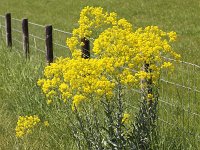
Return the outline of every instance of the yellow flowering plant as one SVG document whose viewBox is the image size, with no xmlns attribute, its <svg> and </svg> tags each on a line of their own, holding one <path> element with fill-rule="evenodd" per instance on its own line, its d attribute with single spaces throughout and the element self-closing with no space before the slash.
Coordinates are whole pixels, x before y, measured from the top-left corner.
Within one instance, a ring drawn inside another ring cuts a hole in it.
<svg viewBox="0 0 200 150">
<path fill-rule="evenodd" d="M 35 132 L 37 128 L 41 127 L 42 119 L 37 115 L 31 115 L 27 116 L 27 115 L 25 116 L 19 116 L 18 119 L 17 124 L 15 128 L 16 137 L 20 139 L 21 139 L 26 136 L 30 134 L 34 133 L 34 130 Z M 47 120 L 43 122 L 43 123 L 45 127 L 49 127 L 49 123 Z"/>
<path fill-rule="evenodd" d="M 123 18 L 119 18 L 115 12 L 110 13 L 106 12 L 100 7 L 91 7 L 87 6 L 80 12 L 79 27 L 73 30 L 73 36 L 67 39 L 66 43 L 72 53 L 72 57 L 68 58 L 59 58 L 44 69 L 44 78 L 38 80 L 38 84 L 42 89 L 43 93 L 46 95 L 48 104 L 52 103 L 57 99 L 62 99 L 65 104 L 71 104 L 71 108 L 75 112 L 77 120 L 82 128 L 84 125 L 82 119 L 88 120 L 87 111 L 83 106 L 88 103 L 94 111 L 99 111 L 97 106 L 102 105 L 99 109 L 104 109 L 106 119 L 103 126 L 107 134 L 106 140 L 109 144 L 101 145 L 104 134 L 98 133 L 101 131 L 90 132 L 81 128 L 82 135 L 90 135 L 90 138 L 83 136 L 89 149 L 93 148 L 102 147 L 107 148 L 120 149 L 125 146 L 127 148 L 131 146 L 126 144 L 131 142 L 124 139 L 123 134 L 126 120 L 123 118 L 129 118 L 129 115 L 125 115 L 125 110 L 124 105 L 125 101 L 123 93 L 125 92 L 127 87 L 132 88 L 136 88 L 141 87 L 142 95 L 142 105 L 140 109 L 139 114 L 136 118 L 136 122 L 133 126 L 137 131 L 129 136 L 132 141 L 132 146 L 138 146 L 138 148 L 149 147 L 150 141 L 144 141 L 145 137 L 149 140 L 153 130 L 144 131 L 145 127 L 140 125 L 142 119 L 147 122 L 151 122 L 150 126 L 153 126 L 156 120 L 157 90 L 161 69 L 168 69 L 173 68 L 173 64 L 165 60 L 163 56 L 169 56 L 179 60 L 180 55 L 173 51 L 171 44 L 176 40 L 176 32 L 165 32 L 161 30 L 156 26 L 150 26 L 133 30 L 132 24 Z M 88 40 L 93 36 L 92 43 L 91 55 L 90 59 L 84 59 L 81 52 L 84 46 L 83 38 Z M 133 140 L 140 131 L 145 135 L 138 140 Z M 94 126 L 98 126 L 94 122 L 86 121 L 85 123 Z M 94 133 L 98 134 L 100 139 L 92 139 L 91 136 L 95 136 Z M 98 115 L 94 115 L 91 119 L 97 120 Z M 75 137 L 81 140 L 80 134 Z M 146 114 L 151 119 L 145 119 Z M 83 118 L 80 117 L 81 113 L 84 113 Z M 137 126 L 142 127 L 137 129 Z"/>
<path fill-rule="evenodd" d="M 15 129 L 16 133 L 16 137 L 21 138 L 25 135 L 28 134 L 32 133 L 33 129 L 37 126 L 40 121 L 39 117 L 36 115 L 32 115 L 34 116 L 19 116 L 17 123 L 17 125 Z"/>
</svg>

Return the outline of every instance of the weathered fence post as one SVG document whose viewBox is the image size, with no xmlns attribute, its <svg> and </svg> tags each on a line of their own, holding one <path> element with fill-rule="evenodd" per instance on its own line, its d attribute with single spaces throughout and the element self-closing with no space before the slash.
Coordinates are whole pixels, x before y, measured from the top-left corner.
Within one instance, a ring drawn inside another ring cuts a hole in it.
<svg viewBox="0 0 200 150">
<path fill-rule="evenodd" d="M 47 62 L 50 66 L 50 62 L 51 64 L 53 61 L 53 35 L 52 31 L 53 29 L 52 25 L 49 25 L 45 27 L 46 33 L 46 40 L 45 38 L 46 42 L 46 56 Z"/>
<path fill-rule="evenodd" d="M 22 22 L 22 26 L 23 40 L 23 48 L 26 58 L 26 59 L 30 58 L 29 45 L 29 38 L 28 23 L 28 19 L 23 19 Z"/>
<path fill-rule="evenodd" d="M 81 43 L 82 41 L 84 45 L 82 47 L 82 58 L 88 59 L 89 57 L 90 59 L 90 41 L 86 38 L 85 37 L 81 39 Z"/>
<path fill-rule="evenodd" d="M 12 47 L 12 37 L 11 22 L 11 14 L 9 13 L 8 12 L 5 16 L 5 23 L 6 37 L 6 43 L 7 47 Z"/>
</svg>

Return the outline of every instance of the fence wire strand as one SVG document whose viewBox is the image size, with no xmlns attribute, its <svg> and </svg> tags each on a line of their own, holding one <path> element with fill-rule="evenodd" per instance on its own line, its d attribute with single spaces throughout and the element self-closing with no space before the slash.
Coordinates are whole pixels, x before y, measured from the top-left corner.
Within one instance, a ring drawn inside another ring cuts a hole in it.
<svg viewBox="0 0 200 150">
<path fill-rule="evenodd" d="M 15 18 L 10 18 L 15 21 L 21 22 L 22 20 Z"/>
<path fill-rule="evenodd" d="M 159 102 L 161 102 L 173 107 L 177 107 L 177 106 L 173 104 L 163 100 L 160 98 L 159 97 Z M 132 91 L 138 93 L 138 94 L 142 94 L 142 91 L 137 89 L 131 89 Z M 194 113 L 195 112 L 190 112 L 192 114 L 196 116 L 200 117 L 200 114 Z M 188 112 L 189 112 L 188 110 L 183 107 L 182 106 L 183 111 Z"/>
<path fill-rule="evenodd" d="M 186 64 L 188 65 L 195 66 L 195 67 L 200 69 L 200 66 L 199 65 L 188 62 L 182 60 L 178 60 L 167 57 L 162 56 L 164 59 L 173 61 Z"/>
<path fill-rule="evenodd" d="M 177 125 L 173 123 L 171 123 L 159 117 L 158 116 L 158 120 L 164 123 L 177 128 L 179 130 L 185 132 L 183 133 L 187 133 L 193 135 L 193 136 L 196 135 L 198 139 L 199 138 L 200 140 L 200 134 L 195 134 L 195 132 L 188 131 L 184 131 L 186 130 L 184 127 L 184 129 L 177 127 Z M 134 106 L 130 106 L 137 111 L 139 111 L 139 108 L 138 108 Z M 135 114 L 135 116 L 136 116 L 136 115 Z"/>
<path fill-rule="evenodd" d="M 42 54 L 46 54 L 46 52 L 32 45 L 30 45 L 30 47 L 38 51 L 44 53 Z"/>
<path fill-rule="evenodd" d="M 161 81 L 166 83 L 174 85 L 178 87 L 181 87 L 186 89 L 195 91 L 196 92 L 200 93 L 200 91 L 195 88 L 188 87 L 177 83 L 171 82 L 167 80 L 163 79 L 160 79 Z"/>
<path fill-rule="evenodd" d="M 29 22 L 29 24 L 40 27 L 45 28 L 45 26 L 43 25 L 31 22 Z"/>
<path fill-rule="evenodd" d="M 18 33 L 22 33 L 23 32 L 14 28 L 11 30 L 14 31 Z"/>
<path fill-rule="evenodd" d="M 45 41 L 45 39 L 38 36 L 32 35 L 34 34 L 29 34 L 29 36 L 34 38 L 37 39 L 44 41 Z"/>
<path fill-rule="evenodd" d="M 15 41 L 21 44 L 22 44 L 24 43 L 20 41 L 14 38 L 13 37 L 13 41 Z"/>
<path fill-rule="evenodd" d="M 72 33 L 70 32 L 68 32 L 54 28 L 53 30 L 61 33 L 72 35 Z"/>
<path fill-rule="evenodd" d="M 54 45 L 68 49 L 70 48 L 68 47 L 63 45 L 53 42 Z"/>
</svg>

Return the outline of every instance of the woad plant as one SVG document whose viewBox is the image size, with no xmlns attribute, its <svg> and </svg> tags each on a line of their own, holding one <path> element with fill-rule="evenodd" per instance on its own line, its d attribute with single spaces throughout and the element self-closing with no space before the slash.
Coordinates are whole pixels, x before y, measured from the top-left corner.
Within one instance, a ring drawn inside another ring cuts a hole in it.
<svg viewBox="0 0 200 150">
<path fill-rule="evenodd" d="M 163 56 L 168 56 L 176 59 L 180 59 L 180 55 L 173 51 L 171 44 L 176 40 L 176 32 L 165 32 L 161 30 L 156 26 L 149 26 L 145 28 L 141 28 L 134 30 L 132 24 L 123 18 L 119 18 L 115 12 L 109 13 L 98 7 L 86 7 L 80 12 L 79 26 L 73 30 L 73 35 L 66 42 L 72 54 L 71 57 L 58 59 L 45 68 L 44 73 L 44 77 L 38 80 L 38 84 L 46 96 L 48 105 L 55 105 L 59 102 L 68 109 L 71 105 L 72 116 L 69 116 L 73 136 L 79 149 L 113 149 L 117 150 L 130 149 L 155 149 L 158 135 L 156 128 L 157 117 L 158 92 L 160 73 L 163 69 L 173 69 L 173 64 L 165 60 Z M 132 105 L 131 101 L 138 101 L 138 98 L 128 96 L 132 88 L 141 90 L 141 98 L 138 106 L 139 110 L 136 114 L 128 107 Z M 86 56 L 81 52 L 84 45 L 83 39 L 91 41 L 91 56 Z"/>
</svg>

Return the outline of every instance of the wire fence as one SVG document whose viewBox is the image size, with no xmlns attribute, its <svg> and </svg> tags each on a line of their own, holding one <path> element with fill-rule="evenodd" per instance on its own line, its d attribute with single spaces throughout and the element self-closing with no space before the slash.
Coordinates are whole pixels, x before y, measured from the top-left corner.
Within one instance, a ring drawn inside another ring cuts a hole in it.
<svg viewBox="0 0 200 150">
<path fill-rule="evenodd" d="M 170 73 L 166 71 L 162 71 L 162 77 L 160 81 L 160 86 L 159 91 L 160 95 L 159 102 L 159 119 L 160 123 L 164 124 L 163 130 L 168 130 L 169 125 L 178 129 L 190 135 L 194 135 L 200 139 L 200 102 L 200 66 L 192 63 L 180 60 L 181 61 L 170 58 L 165 57 L 163 58 L 167 60 L 173 62 L 175 66 L 175 70 Z M 45 34 L 44 32 L 45 26 L 33 22 L 29 22 L 30 49 L 38 54 L 40 54 L 45 58 L 46 51 L 45 50 Z M 66 45 L 66 38 L 71 36 L 72 33 L 61 30 L 54 28 L 53 31 L 53 36 L 54 56 L 57 57 L 63 56 L 64 58 L 72 54 L 69 49 Z M 16 49 L 23 53 L 22 49 L 23 49 L 21 20 L 12 18 L 12 30 L 13 44 L 16 48 Z M 5 31 L 5 16 L 0 16 L 0 31 L 1 35 L 0 38 L 0 42 L 5 41 L 6 32 Z M 132 95 L 140 97 L 141 93 L 139 89 L 133 89 Z M 134 101 L 132 106 L 131 104 L 131 108 L 137 111 L 137 103 Z M 92 42 L 94 39 L 91 39 Z"/>
</svg>

